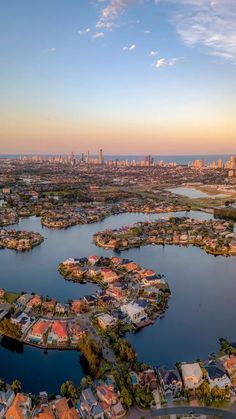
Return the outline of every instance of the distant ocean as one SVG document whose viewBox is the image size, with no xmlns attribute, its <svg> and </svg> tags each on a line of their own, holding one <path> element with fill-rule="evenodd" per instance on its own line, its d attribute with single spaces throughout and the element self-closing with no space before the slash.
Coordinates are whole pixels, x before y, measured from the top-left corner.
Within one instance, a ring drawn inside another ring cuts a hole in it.
<svg viewBox="0 0 236 419">
<path fill-rule="evenodd" d="M 197 159 L 201 160 L 205 160 L 206 163 L 209 163 L 214 160 L 216 161 L 222 159 L 224 163 L 228 160 L 231 155 L 223 155 L 218 154 L 214 155 L 158 155 L 152 156 L 155 162 L 162 160 L 166 163 L 175 162 L 178 164 L 187 164 L 192 162 Z M 110 160 L 125 160 L 130 161 L 134 160 L 139 161 L 145 157 L 142 155 L 105 155 L 104 157 L 105 161 Z M 0 158 L 18 159 L 25 154 L 0 154 Z M 49 157 L 56 156 L 56 154 L 48 154 L 50 155 L 42 154 L 37 154 L 45 157 Z M 97 155 L 90 155 L 91 158 L 97 157 Z M 81 155 L 76 155 L 77 159 Z M 27 155 L 31 157 L 31 154 Z M 32 156 L 34 155 L 36 154 L 32 154 Z"/>
</svg>

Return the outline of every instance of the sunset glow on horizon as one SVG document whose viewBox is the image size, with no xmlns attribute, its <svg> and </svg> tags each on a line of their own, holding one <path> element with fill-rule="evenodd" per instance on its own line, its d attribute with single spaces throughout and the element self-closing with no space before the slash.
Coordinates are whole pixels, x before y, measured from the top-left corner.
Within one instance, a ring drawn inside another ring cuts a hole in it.
<svg viewBox="0 0 236 419">
<path fill-rule="evenodd" d="M 0 153 L 67 153 L 73 150 L 76 154 L 89 150 L 95 153 L 102 147 L 106 154 L 153 154 L 157 155 L 192 154 L 236 153 L 236 3 L 232 0 L 221 1 L 199 0 L 95 0 L 87 1 L 43 0 L 39 2 L 13 0 L 2 5 L 0 18 L 1 78 L 0 113 Z"/>
</svg>

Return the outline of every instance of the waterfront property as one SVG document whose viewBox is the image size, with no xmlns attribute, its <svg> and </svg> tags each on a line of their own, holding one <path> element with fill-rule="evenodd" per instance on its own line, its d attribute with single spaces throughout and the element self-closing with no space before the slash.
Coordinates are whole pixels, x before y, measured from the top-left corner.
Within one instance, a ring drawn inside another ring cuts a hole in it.
<svg viewBox="0 0 236 419">
<path fill-rule="evenodd" d="M 187 390 L 191 390 L 195 389 L 199 387 L 203 381 L 203 373 L 199 363 L 191 363 L 193 364 L 182 363 L 181 366 L 181 371 L 184 384 L 184 385 Z"/>
<path fill-rule="evenodd" d="M 181 394 L 182 388 L 182 381 L 179 372 L 175 367 L 175 369 L 167 370 L 163 368 L 158 368 L 158 375 L 160 383 L 161 388 L 165 396 L 169 394 L 173 395 L 175 397 L 179 396 Z"/>
<path fill-rule="evenodd" d="M 80 314 L 81 312 L 90 311 L 95 315 L 97 308 L 102 306 L 106 311 L 104 315 L 99 314 L 97 321 L 100 327 L 104 329 L 115 325 L 116 321 L 112 313 L 112 308 L 118 307 L 121 312 L 126 315 L 127 321 L 138 327 L 142 327 L 152 322 L 152 318 L 158 316 L 165 308 L 170 293 L 168 285 L 163 276 L 150 269 L 142 269 L 138 264 L 126 259 L 93 256 L 86 258 L 75 259 L 70 258 L 66 260 L 59 265 L 59 272 L 67 279 L 82 282 L 89 281 L 98 283 L 102 289 L 98 294 L 87 296 L 82 300 L 72 300 L 70 304 L 73 313 Z M 152 292 L 148 292 L 151 287 Z M 147 288 L 147 292 L 143 290 Z"/>
<path fill-rule="evenodd" d="M 204 364 L 204 367 L 207 372 L 207 376 L 210 386 L 211 390 L 212 389 L 217 386 L 217 387 L 221 389 L 225 389 L 226 387 L 230 388 L 231 386 L 231 382 L 223 365 L 220 360 L 210 360 L 210 361 Z"/>
<path fill-rule="evenodd" d="M 145 245 L 165 245 L 169 244 L 183 246 L 192 245 L 200 247 L 208 253 L 225 256 L 236 255 L 236 235 L 233 231 L 233 223 L 226 221 L 205 221 L 195 220 L 185 217 L 169 217 L 171 218 L 159 220 L 152 222 L 142 222 L 115 230 L 105 230 L 94 234 L 93 239 L 95 244 L 105 249 L 125 250 L 134 247 L 139 247 Z"/>
<path fill-rule="evenodd" d="M 1 248 L 5 248 L 12 249 L 18 251 L 26 251 L 32 249 L 33 247 L 38 245 L 42 243 L 44 239 L 42 235 L 38 233 L 33 232 L 21 231 L 12 230 L 0 229 L 0 250 Z"/>
<path fill-rule="evenodd" d="M 179 359 L 189 361 L 189 352 L 193 353 L 195 358 L 205 355 L 216 348 L 216 343 L 219 331 L 223 327 L 227 334 L 232 327 L 230 320 L 226 314 L 228 328 L 221 317 L 214 329 L 209 322 L 212 315 L 205 319 L 206 323 L 200 321 L 201 325 L 201 336 L 204 331 L 205 324 L 208 330 L 207 338 L 202 342 L 199 337 L 197 324 L 193 315 L 194 311 L 189 311 L 188 307 L 197 307 L 197 315 L 204 316 L 205 311 L 213 313 L 212 300 L 206 306 L 204 298 L 199 297 L 198 288 L 204 289 L 207 294 L 210 286 L 214 301 L 218 301 L 217 293 L 222 296 L 221 283 L 228 301 L 233 292 L 233 287 L 229 287 L 231 283 L 231 271 L 233 260 L 229 259 L 222 261 L 212 258 L 213 264 L 208 264 L 209 256 L 201 254 L 201 265 L 199 261 L 200 250 L 196 248 L 183 249 L 166 247 L 165 251 L 152 247 L 143 248 L 141 252 L 135 249 L 125 253 L 125 257 L 151 267 L 154 271 L 167 273 L 167 277 L 171 276 L 171 288 L 174 287 L 174 297 L 169 305 L 170 309 L 164 320 L 157 322 L 157 328 L 143 330 L 141 334 L 132 335 L 133 342 L 141 340 L 142 335 L 147 344 L 135 349 L 143 361 L 147 360 L 154 364 L 161 359 L 164 365 L 172 365 Z M 92 231 L 99 228 L 95 226 L 83 226 L 70 230 L 58 232 L 47 232 L 48 239 L 43 247 L 35 249 L 31 256 L 34 268 L 34 273 L 29 269 L 21 269 L 14 273 L 15 283 L 13 282 L 13 264 L 8 264 L 8 270 L 4 269 L 4 260 L 7 256 L 7 252 L 2 253 L 1 266 L 4 272 L 3 284 L 5 277 L 13 290 L 15 285 L 17 290 L 23 289 L 33 291 L 32 287 L 36 287 L 37 293 L 46 295 L 50 293 L 45 284 L 49 284 L 59 301 L 64 301 L 65 296 L 70 298 L 74 296 L 78 299 L 84 293 L 83 286 L 69 282 L 59 280 L 59 276 L 54 274 L 51 264 L 55 267 L 60 254 L 66 256 L 74 253 L 73 249 L 75 245 L 81 258 L 85 248 L 85 254 L 94 254 L 94 248 L 89 244 L 90 238 L 86 239 L 83 231 Z M 181 323 L 180 306 L 183 307 L 184 317 L 187 322 L 194 322 L 194 337 L 190 327 L 187 327 L 189 339 L 186 344 L 186 337 L 183 330 L 181 331 L 185 344 L 176 338 L 175 332 L 172 336 L 168 324 L 170 315 L 170 322 L 175 325 L 175 320 Z M 28 359 L 29 365 L 33 365 L 28 354 L 30 348 L 26 348 L 22 357 L 11 351 L 11 356 L 13 360 L 17 357 L 17 365 L 21 363 L 19 358 Z M 54 378 L 53 382 L 47 377 L 49 389 L 55 389 L 58 382 L 62 382 L 63 378 Z M 68 304 L 61 302 L 56 304 L 61 313 L 67 313 L 69 309 Z M 169 352 L 166 346 L 166 338 L 170 339 L 170 346 L 173 347 L 173 341 L 177 342 L 174 354 Z M 114 217 L 114 222 L 117 226 L 132 219 L 121 217 Z M 34 384 L 34 388 L 43 388 L 43 379 L 38 370 L 39 382 Z M 21 257 L 24 266 L 24 260 L 28 263 L 27 255 L 8 254 L 15 259 Z M 17 371 L 29 390 L 30 386 L 19 367 Z M 29 221 L 37 227 L 39 219 L 23 220 L 24 228 Z M 226 267 L 229 275 L 222 283 L 222 274 Z M 4 376 L 8 377 L 12 370 L 7 371 L 3 365 L 2 369 Z M 155 342 L 155 357 L 152 357 L 152 346 L 149 342 Z M 191 298 L 190 288 L 194 287 L 195 299 Z M 55 358 L 64 360 L 62 354 L 55 353 Z M 70 367 L 67 376 L 75 377 Z M 69 248 L 63 248 L 67 236 Z M 64 371 L 71 365 L 71 361 L 68 359 Z M 41 362 L 42 367 L 47 372 L 47 364 Z M 75 366 L 77 362 L 71 352 L 70 354 Z M 183 288 L 186 299 L 181 298 Z M 115 254 L 114 258 L 119 263 L 120 259 Z M 2 348 L 3 356 L 8 350 Z M 195 345 L 189 347 L 189 340 Z M 50 358 L 53 362 L 53 353 L 50 353 Z M 79 245 L 83 239 L 83 249 Z M 165 345 L 165 352 L 163 356 L 162 349 Z M 55 252 L 49 251 L 51 245 Z M 50 253 L 50 265 L 47 261 Z M 48 358 L 42 353 L 41 358 Z M 29 282 L 23 282 L 29 277 Z M 75 293 L 78 286 L 79 293 Z M 90 293 L 88 286 L 86 293 Z M 189 314 L 186 319 L 186 310 Z M 145 293 L 149 291 L 146 286 Z M 59 235 L 62 240 L 57 240 Z M 52 280 L 48 281 L 49 275 Z M 190 262 L 193 267 L 191 271 Z M 224 307 L 226 313 L 229 311 Z M 158 341 L 154 336 L 158 336 Z M 52 370 L 49 375 L 53 375 Z"/>
</svg>

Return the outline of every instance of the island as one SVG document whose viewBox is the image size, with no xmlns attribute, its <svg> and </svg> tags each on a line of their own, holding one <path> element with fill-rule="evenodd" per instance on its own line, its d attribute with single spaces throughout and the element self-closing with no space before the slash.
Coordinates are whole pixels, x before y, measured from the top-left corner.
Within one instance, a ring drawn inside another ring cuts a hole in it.
<svg viewBox="0 0 236 419">
<path fill-rule="evenodd" d="M 12 249 L 18 251 L 27 251 L 40 244 L 41 244 L 44 240 L 43 236 L 39 233 L 35 232 L 23 231 L 12 230 L 0 229 L 0 249 L 3 248 Z"/>
<path fill-rule="evenodd" d="M 198 246 L 210 254 L 226 256 L 236 255 L 236 235 L 234 232 L 234 224 L 229 221 L 212 220 L 206 221 L 198 220 L 187 217 L 170 217 L 166 219 L 161 219 L 150 222 L 139 222 L 132 225 L 112 230 L 110 229 L 95 233 L 93 236 L 93 242 L 97 245 L 105 249 L 119 250 L 123 250 L 134 247 L 139 247 L 145 245 L 179 245 L 184 246 L 191 245 Z"/>
</svg>

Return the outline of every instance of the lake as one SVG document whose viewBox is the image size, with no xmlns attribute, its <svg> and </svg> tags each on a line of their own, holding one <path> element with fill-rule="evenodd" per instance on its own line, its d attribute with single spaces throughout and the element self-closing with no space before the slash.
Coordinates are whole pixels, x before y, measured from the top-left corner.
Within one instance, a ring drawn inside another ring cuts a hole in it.
<svg viewBox="0 0 236 419">
<path fill-rule="evenodd" d="M 217 339 L 222 336 L 236 340 L 235 324 L 236 312 L 235 298 L 236 284 L 235 278 L 236 258 L 213 257 L 197 247 L 157 246 L 147 246 L 122 252 L 121 255 L 166 275 L 172 293 L 169 303 L 169 307 L 164 318 L 134 334 L 126 336 L 137 351 L 139 360 L 156 365 L 172 366 L 176 361 L 191 360 L 207 356 L 210 352 L 218 350 Z M 92 236 L 94 232 L 107 228 L 116 228 L 143 220 L 151 220 L 161 217 L 168 217 L 174 214 L 145 215 L 141 214 L 123 214 L 109 217 L 103 221 L 92 224 L 75 226 L 65 230 L 50 230 L 41 226 L 40 219 L 36 217 L 22 219 L 14 228 L 40 232 L 46 238 L 43 243 L 28 253 L 19 253 L 6 249 L 0 251 L 0 286 L 7 290 L 35 292 L 55 298 L 59 301 L 66 301 L 72 298 L 79 298 L 97 290 L 97 286 L 92 284 L 80 285 L 64 280 L 57 271 L 58 264 L 66 258 L 86 256 L 91 254 L 112 255 L 112 251 L 106 251 L 92 244 Z M 24 390 L 37 392 L 43 390 L 50 392 L 57 392 L 62 382 L 71 378 L 77 385 L 83 374 L 79 352 L 65 351 L 52 351 L 45 355 L 43 351 L 25 346 L 20 350 L 14 350 L 14 344 L 4 340 L 0 347 L 1 362 L 0 367 L 0 376 L 9 382 L 14 378 L 18 378 L 22 381 Z M 208 219 L 212 216 L 202 212 L 191 212 L 187 215 L 195 218 Z M 177 213 L 178 217 L 186 213 Z"/>
<path fill-rule="evenodd" d="M 228 195 L 220 194 L 210 194 L 206 193 L 194 188 L 184 187 L 178 187 L 176 188 L 168 189 L 168 191 L 172 192 L 172 193 L 180 195 L 189 197 L 190 198 L 223 198 L 227 196 Z"/>
</svg>

